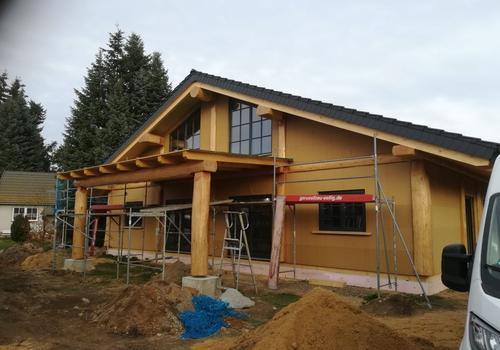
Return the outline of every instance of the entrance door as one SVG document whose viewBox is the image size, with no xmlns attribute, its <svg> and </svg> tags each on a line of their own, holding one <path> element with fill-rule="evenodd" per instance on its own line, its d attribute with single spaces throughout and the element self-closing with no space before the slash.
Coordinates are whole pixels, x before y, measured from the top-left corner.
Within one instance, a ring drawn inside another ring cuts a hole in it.
<svg viewBox="0 0 500 350">
<path fill-rule="evenodd" d="M 272 241 L 272 208 L 271 195 L 265 195 L 261 196 L 250 196 L 232 197 L 237 201 L 243 202 L 240 205 L 236 206 L 230 210 L 240 210 L 248 213 L 249 227 L 246 232 L 251 257 L 257 259 L 269 260 L 270 258 Z M 256 202 L 264 202 L 262 203 L 254 203 Z"/>
<path fill-rule="evenodd" d="M 474 197 L 470 195 L 465 195 L 465 219 L 466 223 L 467 245 L 467 249 L 469 254 L 473 254 L 475 248 L 476 242 L 474 222 Z"/>
</svg>

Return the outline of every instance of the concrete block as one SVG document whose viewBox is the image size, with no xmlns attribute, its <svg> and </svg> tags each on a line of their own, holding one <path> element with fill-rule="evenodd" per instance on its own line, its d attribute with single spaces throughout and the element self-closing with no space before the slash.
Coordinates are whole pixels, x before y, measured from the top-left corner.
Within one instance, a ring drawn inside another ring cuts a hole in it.
<svg viewBox="0 0 500 350">
<path fill-rule="evenodd" d="M 200 294 L 208 295 L 214 297 L 216 296 L 217 286 L 219 277 L 215 276 L 196 277 L 190 276 L 186 276 L 182 278 L 182 288 L 187 287 L 196 289 Z"/>
<path fill-rule="evenodd" d="M 88 260 L 80 259 L 65 259 L 63 269 L 66 270 L 77 272 L 86 272 L 91 271 L 95 269 L 94 260 L 92 259 L 86 259 Z"/>
</svg>

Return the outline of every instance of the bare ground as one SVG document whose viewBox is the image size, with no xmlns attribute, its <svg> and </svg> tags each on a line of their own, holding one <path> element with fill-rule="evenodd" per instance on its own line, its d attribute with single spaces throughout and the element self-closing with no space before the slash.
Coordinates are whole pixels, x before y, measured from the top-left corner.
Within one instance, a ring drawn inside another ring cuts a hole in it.
<svg viewBox="0 0 500 350">
<path fill-rule="evenodd" d="M 114 299 L 123 287 L 123 283 L 113 279 L 114 273 L 113 266 L 104 264 L 101 270 L 88 276 L 84 281 L 81 275 L 67 272 L 33 271 L 24 271 L 18 267 L 0 267 L 0 349 L 97 349 L 188 349 L 198 342 L 181 340 L 176 337 L 165 334 L 150 336 L 129 336 L 112 333 L 91 321 L 92 315 L 104 304 Z M 462 335 L 466 309 L 466 295 L 446 291 L 432 300 L 435 305 L 432 311 L 427 309 L 420 298 L 406 295 L 400 303 L 406 308 L 411 303 L 412 312 L 407 314 L 392 310 L 394 306 L 384 299 L 380 302 L 372 300 L 373 290 L 360 288 L 347 287 L 334 290 L 342 300 L 363 309 L 399 334 L 421 343 L 423 348 L 456 349 Z M 255 298 L 256 306 L 248 310 L 249 319 L 244 321 L 233 319 L 228 320 L 232 327 L 228 329 L 224 329 L 218 337 L 237 335 L 248 332 L 270 320 L 279 310 L 297 299 L 312 288 L 306 282 L 284 281 L 278 291 L 270 292 L 264 288 L 261 280 L 260 293 L 256 297 L 250 288 L 244 288 L 245 294 Z M 143 283 L 150 279 L 150 274 L 137 274 L 132 280 L 136 283 Z M 89 303 L 84 302 L 83 298 L 89 299 Z"/>
</svg>

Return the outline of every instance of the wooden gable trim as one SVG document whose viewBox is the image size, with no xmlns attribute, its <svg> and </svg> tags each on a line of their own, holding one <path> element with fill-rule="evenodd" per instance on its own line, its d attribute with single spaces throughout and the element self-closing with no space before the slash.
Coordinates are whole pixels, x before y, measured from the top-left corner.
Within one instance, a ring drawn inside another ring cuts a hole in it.
<svg viewBox="0 0 500 350">
<path fill-rule="evenodd" d="M 236 99 L 246 101 L 258 105 L 262 105 L 274 110 L 280 111 L 284 113 L 301 117 L 306 119 L 371 137 L 375 136 L 382 140 L 416 149 L 442 157 L 479 167 L 486 167 L 491 165 L 489 160 L 469 155 L 456 151 L 429 144 L 395 135 L 346 122 L 295 108 L 283 105 L 263 99 L 250 96 L 229 90 L 217 87 L 204 83 L 198 82 L 194 84 L 204 89 Z"/>
</svg>

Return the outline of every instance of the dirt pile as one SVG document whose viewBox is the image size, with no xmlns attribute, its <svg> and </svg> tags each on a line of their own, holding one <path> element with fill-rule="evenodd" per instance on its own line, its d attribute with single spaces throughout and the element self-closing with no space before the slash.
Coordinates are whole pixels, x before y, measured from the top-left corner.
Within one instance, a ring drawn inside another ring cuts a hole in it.
<svg viewBox="0 0 500 350">
<path fill-rule="evenodd" d="M 416 349 L 416 346 L 364 312 L 338 299 L 332 292 L 319 288 L 315 288 L 306 294 L 298 301 L 289 305 L 276 314 L 268 323 L 240 336 L 219 341 L 213 340 L 197 344 L 193 349 L 208 349 L 217 350 L 242 349 L 264 350 L 275 349 L 279 350 L 292 349 L 370 349 L 375 350 L 398 349 Z"/>
<path fill-rule="evenodd" d="M 369 313 L 380 316 L 410 316 L 416 313 L 417 307 L 413 296 L 408 296 L 400 294 L 391 294 L 380 299 L 376 299 L 372 300 L 361 306 L 361 309 Z"/>
<path fill-rule="evenodd" d="M 29 256 L 38 253 L 42 252 L 42 248 L 37 247 L 31 243 L 25 243 L 21 245 L 17 244 L 10 247 L 6 249 L 0 253 L 0 266 L 18 266 Z"/>
<path fill-rule="evenodd" d="M 188 309 L 192 309 L 192 305 L 191 301 L 193 292 L 189 290 L 182 290 L 177 284 L 169 284 L 163 281 L 152 281 L 142 286 L 130 285 L 126 287 L 110 302 L 100 306 L 98 310 L 93 315 L 92 320 L 100 324 L 115 333 L 125 334 L 134 336 L 141 335 L 155 335 L 159 333 L 164 333 L 177 336 L 183 331 L 182 325 L 177 316 L 180 311 L 184 311 Z"/>
<path fill-rule="evenodd" d="M 28 271 L 50 269 L 52 270 L 54 258 L 55 260 L 57 269 L 62 268 L 64 263 L 64 259 L 70 256 L 70 251 L 58 251 L 54 257 L 54 250 L 48 250 L 50 251 L 43 252 L 33 255 L 27 256 L 21 264 L 21 268 Z"/>
<path fill-rule="evenodd" d="M 190 270 L 190 266 L 185 264 L 180 261 L 173 262 L 175 263 L 166 264 L 165 269 L 165 282 L 169 284 L 174 283 L 181 285 L 182 283 L 182 277 L 189 275 Z M 162 280 L 162 273 L 154 276 L 152 280 Z"/>
</svg>

